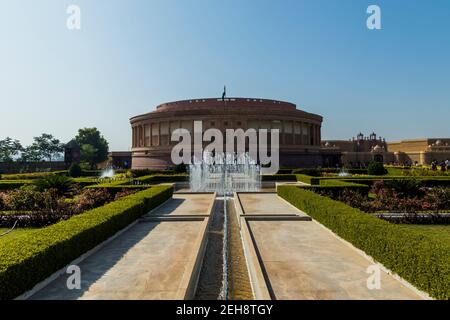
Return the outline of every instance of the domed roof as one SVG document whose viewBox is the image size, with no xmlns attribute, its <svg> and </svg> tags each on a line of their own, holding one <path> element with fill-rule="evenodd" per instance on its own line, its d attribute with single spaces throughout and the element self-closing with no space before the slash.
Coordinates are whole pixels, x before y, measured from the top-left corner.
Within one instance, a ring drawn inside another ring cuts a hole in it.
<svg viewBox="0 0 450 320">
<path fill-rule="evenodd" d="M 442 141 L 441 140 L 437 140 L 435 144 L 437 146 L 441 146 L 442 145 Z"/>
</svg>

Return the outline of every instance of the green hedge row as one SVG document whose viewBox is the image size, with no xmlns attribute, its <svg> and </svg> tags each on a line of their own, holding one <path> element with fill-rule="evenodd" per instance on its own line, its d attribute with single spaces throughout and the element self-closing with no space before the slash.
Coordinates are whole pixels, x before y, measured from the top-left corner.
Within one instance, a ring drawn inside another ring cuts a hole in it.
<svg viewBox="0 0 450 320">
<path fill-rule="evenodd" d="M 173 190 L 171 186 L 156 186 L 123 198 L 103 206 L 73 217 L 69 219 L 31 233 L 19 234 L 13 238 L 8 236 L 0 241 L 0 299 L 11 299 L 30 289 L 35 285 L 66 265 L 81 255 L 110 237 L 147 212 L 165 201 L 171 197 Z"/>
<path fill-rule="evenodd" d="M 175 174 L 175 171 L 173 170 L 163 170 L 145 169 L 133 169 L 132 168 L 131 173 L 134 178 L 138 178 L 146 176 L 157 175 L 171 175 Z"/>
<path fill-rule="evenodd" d="M 278 195 L 305 212 L 341 237 L 350 242 L 356 247 L 364 251 L 382 264 L 420 289 L 427 292 L 433 297 L 439 299 L 450 299 L 450 243 L 438 241 L 430 236 L 422 233 L 418 230 L 409 230 L 374 217 L 354 208 L 348 206 L 343 203 L 294 186 L 278 186 Z"/>
<path fill-rule="evenodd" d="M 119 184 L 108 184 L 104 183 L 106 184 L 102 184 L 87 186 L 86 188 L 92 189 L 96 189 L 100 188 L 101 189 L 106 189 L 114 197 L 117 193 L 126 189 L 143 190 L 150 188 L 150 186 L 146 185 L 139 185 Z"/>
<path fill-rule="evenodd" d="M 4 180 L 23 180 L 36 179 L 43 178 L 45 177 L 54 174 L 51 172 L 37 172 L 33 173 L 29 173 L 13 174 L 2 174 L 1 179 Z"/>
<path fill-rule="evenodd" d="M 355 183 L 364 184 L 370 187 L 377 181 L 396 180 L 405 180 L 412 179 L 421 181 L 424 186 L 431 187 L 446 186 L 450 186 L 450 177 L 444 176 L 420 176 L 416 177 L 408 176 L 370 176 L 366 175 L 366 176 L 337 177 L 321 177 L 316 179 L 320 180 L 320 185 L 325 181 L 343 181 L 351 183 Z"/>
<path fill-rule="evenodd" d="M 295 175 L 297 180 L 298 181 L 312 185 L 319 185 L 320 181 L 321 180 L 317 177 L 313 177 L 305 174 L 297 174 Z"/>
<path fill-rule="evenodd" d="M 188 181 L 190 177 L 186 174 L 174 174 L 172 175 L 154 175 L 144 176 L 134 179 L 136 181 L 143 183 L 152 184 L 150 183 L 171 182 L 179 182 Z"/>
<path fill-rule="evenodd" d="M 34 183 L 36 181 L 34 180 L 26 179 L 23 180 L 0 180 L 0 191 L 4 191 L 8 190 L 17 189 L 25 185 L 29 185 Z M 73 181 L 82 187 L 93 185 L 98 183 L 98 179 L 94 178 L 77 178 L 73 179 Z M 123 182 L 126 183 L 126 181 Z"/>
<path fill-rule="evenodd" d="M 292 174 L 274 174 L 272 175 L 262 175 L 261 178 L 262 181 L 297 181 L 296 176 Z"/>
<path fill-rule="evenodd" d="M 317 176 L 318 178 L 321 174 L 326 173 L 337 173 L 341 171 L 341 169 L 333 168 L 299 168 L 301 169 L 297 169 L 291 170 L 291 173 L 296 174 L 304 174 L 312 176 Z M 349 168 L 351 169 L 346 169 L 347 172 L 351 174 L 365 174 L 369 173 L 367 169 L 363 169 L 355 168 L 356 169 Z"/>
<path fill-rule="evenodd" d="M 17 189 L 25 185 L 32 184 L 33 182 L 33 180 L 0 180 L 0 191 L 10 190 L 13 189 Z"/>
</svg>

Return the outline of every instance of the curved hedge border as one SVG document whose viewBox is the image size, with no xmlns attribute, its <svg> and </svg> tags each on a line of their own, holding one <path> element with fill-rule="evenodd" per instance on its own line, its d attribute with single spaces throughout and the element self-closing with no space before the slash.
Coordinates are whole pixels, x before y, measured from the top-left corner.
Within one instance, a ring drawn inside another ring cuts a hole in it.
<svg viewBox="0 0 450 320">
<path fill-rule="evenodd" d="M 450 299 L 450 243 L 442 243 L 422 233 L 418 230 L 407 230 L 398 226 L 369 215 L 345 204 L 294 186 L 278 186 L 278 195 L 305 212 L 344 239 L 350 242 L 356 247 L 364 251 L 385 266 L 418 288 L 429 293 L 433 297 L 439 299 Z"/>
<path fill-rule="evenodd" d="M 180 182 L 189 181 L 189 176 L 186 174 L 173 174 L 171 175 L 152 175 L 144 176 L 134 179 L 134 180 L 139 182 L 142 183 L 146 183 L 150 184 L 151 183 L 172 182 Z"/>
<path fill-rule="evenodd" d="M 173 190 L 171 186 L 156 186 L 118 200 L 101 207 L 97 208 L 29 234 L 25 233 L 13 238 L 7 238 L 0 240 L 0 299 L 11 299 L 30 289 L 35 285 L 66 265 L 81 255 L 107 239 L 147 212 L 165 201 L 171 197 Z"/>
</svg>

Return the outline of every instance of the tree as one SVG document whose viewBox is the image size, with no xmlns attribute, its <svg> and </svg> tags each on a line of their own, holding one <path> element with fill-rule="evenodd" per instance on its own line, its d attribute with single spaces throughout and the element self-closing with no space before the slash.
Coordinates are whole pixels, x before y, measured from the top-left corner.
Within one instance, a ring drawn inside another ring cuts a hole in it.
<svg viewBox="0 0 450 320">
<path fill-rule="evenodd" d="M 388 172 L 387 171 L 384 167 L 383 163 L 377 162 L 370 162 L 368 166 L 368 174 L 371 175 L 384 175 Z"/>
<path fill-rule="evenodd" d="M 81 151 L 81 161 L 89 163 L 91 169 L 93 169 L 94 168 L 96 163 L 97 163 L 95 159 L 96 159 L 97 154 L 98 150 L 91 145 L 89 144 L 83 144 L 80 149 Z"/>
<path fill-rule="evenodd" d="M 82 174 L 82 170 L 79 164 L 73 162 L 69 168 L 68 173 L 70 177 L 75 178 L 80 177 Z"/>
<path fill-rule="evenodd" d="M 92 167 L 96 164 L 107 160 L 108 156 L 108 143 L 106 140 L 96 128 L 82 128 L 84 129 L 79 129 L 78 134 L 75 138 L 76 142 L 81 146 L 81 158 L 90 163 Z M 83 145 L 89 145 L 93 148 L 83 147 Z"/>
<path fill-rule="evenodd" d="M 34 137 L 34 141 L 32 145 L 30 151 L 34 150 L 41 158 L 50 160 L 51 162 L 53 157 L 59 154 L 64 150 L 62 145 L 59 139 L 54 138 L 53 135 L 44 133 L 38 137 Z"/>
<path fill-rule="evenodd" d="M 20 161 L 27 162 L 37 162 L 42 160 L 42 156 L 39 150 L 38 151 L 35 145 L 30 145 L 23 149 L 23 150 L 21 153 Z"/>
<path fill-rule="evenodd" d="M 22 145 L 21 144 L 18 140 L 14 140 L 10 137 L 6 137 L 4 140 L 0 140 L 0 161 L 5 162 L 9 162 L 14 161 L 14 157 L 18 155 L 23 149 Z"/>
</svg>

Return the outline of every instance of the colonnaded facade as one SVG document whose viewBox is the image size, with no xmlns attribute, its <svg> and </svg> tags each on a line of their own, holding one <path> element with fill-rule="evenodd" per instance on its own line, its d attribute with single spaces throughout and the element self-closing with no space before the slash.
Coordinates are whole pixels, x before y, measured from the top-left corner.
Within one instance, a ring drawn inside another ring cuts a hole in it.
<svg viewBox="0 0 450 320">
<path fill-rule="evenodd" d="M 295 104 L 281 101 L 256 98 L 207 98 L 169 102 L 157 106 L 155 111 L 131 118 L 132 136 L 131 160 L 133 169 L 165 169 L 172 166 L 171 150 L 179 141 L 171 141 L 171 134 L 175 129 L 183 128 L 192 133 L 194 121 L 202 121 L 202 131 L 212 128 L 219 129 L 225 135 L 225 129 L 269 129 L 279 129 L 279 152 L 280 166 L 297 168 L 306 167 L 333 167 L 337 166 L 354 167 L 365 167 L 372 161 L 394 164 L 410 165 L 415 164 L 428 165 L 434 161 L 440 162 L 450 159 L 450 138 L 430 138 L 389 142 L 373 133 L 366 137 L 361 133 L 349 140 L 321 140 L 322 116 L 297 109 Z M 205 147 L 210 142 L 202 142 Z"/>
<path fill-rule="evenodd" d="M 202 121 L 203 132 L 212 127 L 221 130 L 224 135 L 226 129 L 273 129 L 279 129 L 279 145 L 280 165 L 288 167 L 315 167 L 323 165 L 325 155 L 321 152 L 321 127 L 323 118 L 318 115 L 297 109 L 295 104 L 281 101 L 256 98 L 227 98 L 223 99 L 210 98 L 206 99 L 194 99 L 164 103 L 156 107 L 155 111 L 134 117 L 130 119 L 132 130 L 132 169 L 164 169 L 173 165 L 170 157 L 173 146 L 177 144 L 177 141 L 171 142 L 171 134 L 175 129 L 183 128 L 192 133 L 194 121 Z M 331 151 L 330 159 L 339 160 Z"/>
</svg>

